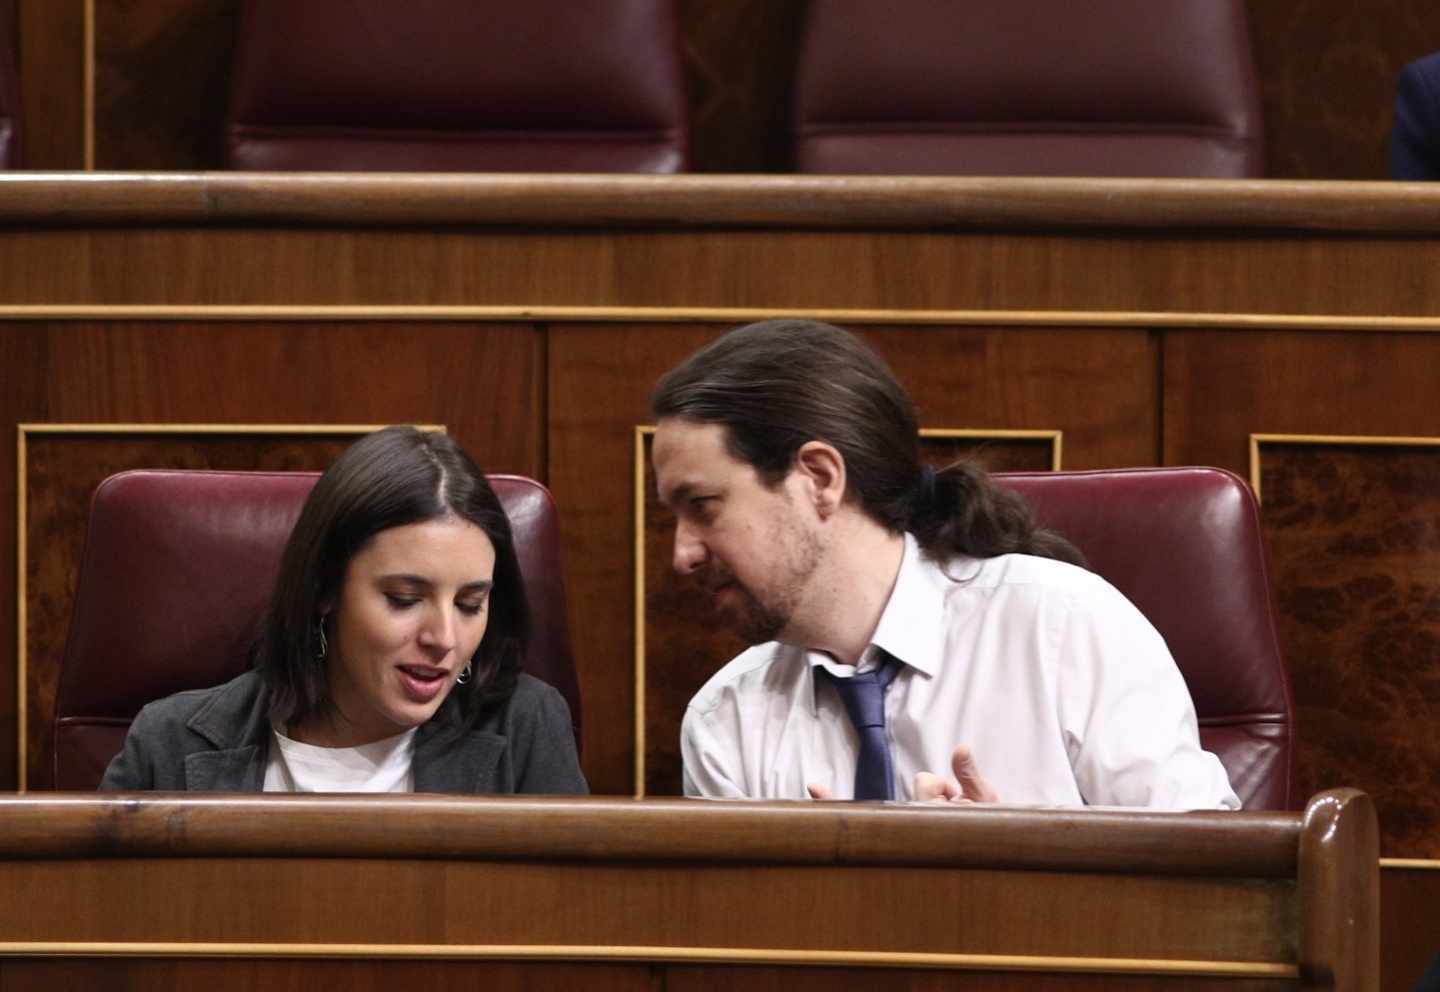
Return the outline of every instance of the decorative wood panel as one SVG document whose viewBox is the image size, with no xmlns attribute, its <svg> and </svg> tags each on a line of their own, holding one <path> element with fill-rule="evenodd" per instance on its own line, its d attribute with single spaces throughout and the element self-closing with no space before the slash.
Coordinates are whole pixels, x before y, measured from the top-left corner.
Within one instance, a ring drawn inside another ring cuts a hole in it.
<svg viewBox="0 0 1440 992">
<path fill-rule="evenodd" d="M 671 566 L 675 522 L 673 513 L 659 504 L 651 457 L 653 429 L 645 428 L 636 431 L 637 532 L 641 535 L 636 595 L 644 610 L 637 617 L 638 642 L 635 663 L 636 699 L 643 699 L 643 715 L 637 724 L 635 742 L 637 794 L 661 796 L 680 794 L 682 764 L 679 745 L 681 721 L 690 700 L 712 674 L 748 646 L 720 621 L 694 577 L 676 577 Z M 1060 432 L 1033 431 L 1032 436 L 934 428 L 922 431 L 922 460 L 939 468 L 966 457 L 990 471 L 1047 471 L 1059 468 Z"/>
<path fill-rule="evenodd" d="M 1262 518 L 1271 545 L 1283 638 L 1293 682 L 1299 732 L 1299 794 L 1308 795 L 1340 782 L 1368 791 L 1377 805 L 1384 854 L 1440 858 L 1440 734 L 1416 730 L 1440 727 L 1440 437 L 1427 444 L 1392 444 L 1383 440 L 1259 437 L 1253 477 L 1262 499 Z"/>
</svg>

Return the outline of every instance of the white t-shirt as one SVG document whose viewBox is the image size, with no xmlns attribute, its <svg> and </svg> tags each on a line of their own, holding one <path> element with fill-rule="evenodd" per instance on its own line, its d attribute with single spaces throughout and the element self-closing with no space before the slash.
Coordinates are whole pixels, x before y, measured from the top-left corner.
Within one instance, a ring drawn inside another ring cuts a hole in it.
<svg viewBox="0 0 1440 992">
<path fill-rule="evenodd" d="M 392 737 L 359 746 L 331 748 L 302 743 L 286 736 L 275 728 L 263 786 L 264 792 L 413 792 L 412 768 L 416 727 Z"/>
<path fill-rule="evenodd" d="M 872 642 L 857 668 L 836 663 L 830 655 L 775 641 L 746 650 L 712 677 L 689 704 L 681 730 L 686 795 L 803 800 L 810 784 L 828 787 L 836 798 L 852 798 L 859 739 L 836 689 L 812 674 L 818 664 L 843 677 L 875 667 L 877 646 L 905 663 L 884 698 L 897 799 L 911 799 L 915 773 L 926 770 L 949 778 L 953 748 L 965 743 L 1003 803 L 1063 806 L 1084 804 L 1169 809 L 1240 808 L 1220 760 L 1199 746 L 1196 713 L 1184 682 L 1159 633 L 1124 596 L 1097 575 L 1061 562 L 1026 555 L 951 560 L 944 568 L 923 556 L 912 535 L 906 535 L 901 567 Z"/>
</svg>

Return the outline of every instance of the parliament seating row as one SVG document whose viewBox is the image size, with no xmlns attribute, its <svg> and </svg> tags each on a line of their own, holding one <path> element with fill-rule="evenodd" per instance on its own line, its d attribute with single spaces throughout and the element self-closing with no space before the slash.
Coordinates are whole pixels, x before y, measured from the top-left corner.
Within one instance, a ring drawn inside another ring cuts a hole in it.
<svg viewBox="0 0 1440 992">
<path fill-rule="evenodd" d="M 925 0 L 811 4 L 799 50 L 793 108 L 793 160 L 801 173 L 1253 177 L 1263 173 L 1260 105 L 1243 0 L 1107 0 L 1078 6 L 1065 0 L 985 1 L 938 5 Z M 357 6 L 344 0 L 248 0 L 243 9 L 231 74 L 225 142 L 228 167 L 249 170 L 675 173 L 687 170 L 690 116 L 676 0 L 623 0 L 578 4 L 430 0 Z M 14 37 L 0 50 L 0 168 L 21 164 Z"/>
<path fill-rule="evenodd" d="M 137 470 L 110 477 L 95 492 L 57 698 L 52 786 L 64 790 L 94 789 L 140 706 L 174 692 L 216 685 L 241 673 L 287 537 L 317 476 L 313 473 Z M 1275 614 L 1255 499 L 1245 482 L 1215 469 L 1155 468 L 1002 475 L 1002 482 L 1030 500 L 1042 522 L 1071 538 L 1097 570 L 1135 602 L 1165 636 L 1196 702 L 1202 743 L 1220 757 L 1246 809 L 1283 810 L 1292 806 L 1294 753 L 1291 692 L 1276 633 Z M 526 668 L 561 689 L 571 708 L 578 742 L 581 704 L 568 628 L 555 505 L 539 483 L 511 476 L 490 477 L 513 524 L 536 630 Z"/>
</svg>

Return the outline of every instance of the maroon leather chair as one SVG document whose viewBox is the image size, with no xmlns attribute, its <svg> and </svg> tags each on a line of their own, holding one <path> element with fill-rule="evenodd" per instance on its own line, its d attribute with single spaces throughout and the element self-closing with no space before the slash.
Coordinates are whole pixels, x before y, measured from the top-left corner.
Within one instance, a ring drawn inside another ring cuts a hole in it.
<svg viewBox="0 0 1440 992">
<path fill-rule="evenodd" d="M 678 172 L 687 168 L 688 127 L 675 0 L 542 0 L 484 3 L 473 0 L 247 0 L 238 36 L 227 125 L 228 166 L 248 170 L 450 171 L 517 172 Z"/>
<path fill-rule="evenodd" d="M 1245 809 L 1288 810 L 1294 802 L 1294 735 L 1292 691 L 1279 644 L 1266 549 L 1262 541 L 1257 503 L 1247 484 L 1229 472 L 1211 468 L 1152 468 L 1123 470 L 999 474 L 998 481 L 1026 497 L 1042 523 L 1069 538 L 1087 557 L 1091 568 L 1124 593 L 1163 635 L 1187 683 L 1198 711 L 1201 743 L 1220 758 Z"/>
<path fill-rule="evenodd" d="M 142 705 L 177 691 L 218 685 L 248 668 L 248 653 L 277 572 L 281 550 L 318 473 L 139 470 L 120 473 L 101 482 L 94 495 L 55 706 L 53 787 L 68 790 L 94 789 Z M 525 669 L 559 689 L 569 704 L 578 744 L 581 711 L 562 582 L 557 515 L 549 492 L 537 482 L 516 476 L 493 475 L 488 476 L 511 521 L 535 629 Z"/>
<path fill-rule="evenodd" d="M 1243 0 L 881 0 L 822 1 L 810 4 L 796 83 L 795 158 L 800 172 L 853 174 L 1251 177 L 1262 175 L 1261 111 Z"/>
</svg>

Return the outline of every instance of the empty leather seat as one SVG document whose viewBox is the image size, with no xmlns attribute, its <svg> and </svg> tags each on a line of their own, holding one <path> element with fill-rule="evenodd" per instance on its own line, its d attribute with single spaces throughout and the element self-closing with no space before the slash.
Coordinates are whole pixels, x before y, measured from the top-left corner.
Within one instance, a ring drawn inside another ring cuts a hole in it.
<svg viewBox="0 0 1440 992">
<path fill-rule="evenodd" d="M 686 169 L 688 130 L 674 0 L 599 0 L 583 3 L 478 3 L 473 0 L 408 0 L 404 4 L 358 0 L 247 0 L 239 33 L 226 129 L 229 167 L 248 170 L 677 172 Z"/>
<path fill-rule="evenodd" d="M 848 0 L 810 5 L 797 80 L 795 154 L 798 171 L 815 173 L 892 174 L 1245 177 L 1262 175 L 1261 113 L 1243 0 L 955 0 Z"/>
</svg>

